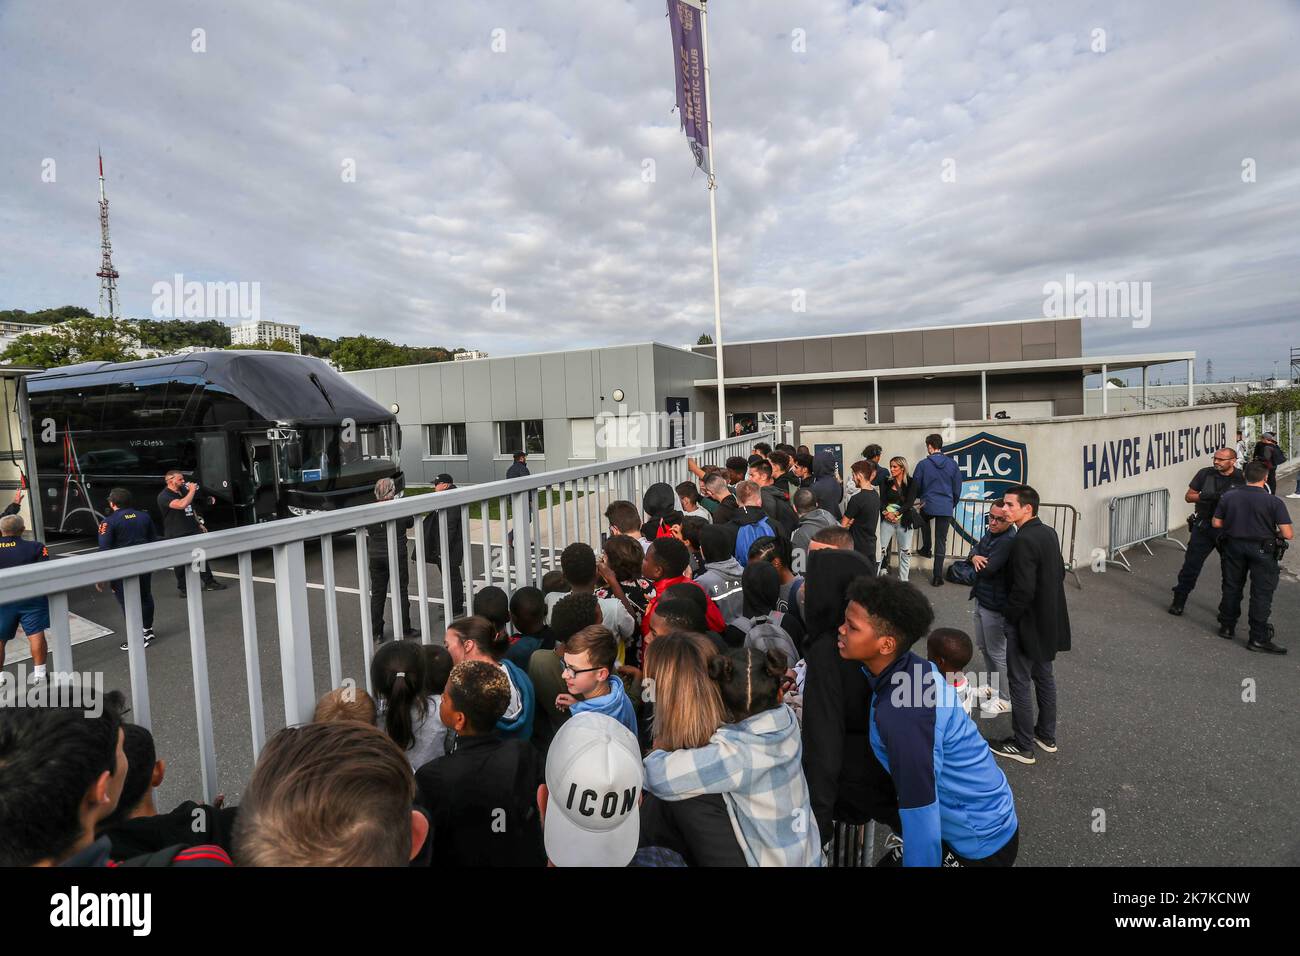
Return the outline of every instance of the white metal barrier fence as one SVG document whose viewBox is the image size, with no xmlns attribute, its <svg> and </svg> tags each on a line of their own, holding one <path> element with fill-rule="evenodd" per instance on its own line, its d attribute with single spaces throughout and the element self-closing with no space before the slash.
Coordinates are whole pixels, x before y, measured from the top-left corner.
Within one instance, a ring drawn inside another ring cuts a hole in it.
<svg viewBox="0 0 1300 956">
<path fill-rule="evenodd" d="M 324 597 L 324 635 L 328 644 L 330 687 L 343 684 L 341 641 L 357 637 L 340 633 L 334 559 L 334 537 L 355 534 L 361 633 L 367 684 L 374 645 L 370 614 L 367 526 L 384 524 L 392 621 L 400 623 L 403 595 L 397 570 L 400 524 L 414 518 L 415 574 L 422 642 L 432 643 L 430 605 L 442 605 L 445 625 L 453 578 L 450 562 L 440 563 L 440 596 L 430 595 L 424 526 L 435 521 L 441 556 L 449 555 L 449 513 L 458 511 L 461 529 L 460 569 L 467 607 L 478 584 L 499 584 L 506 589 L 537 583 L 545 570 L 558 566 L 559 554 L 569 543 L 580 540 L 599 548 L 608 503 L 621 499 L 640 505 L 646 488 L 659 481 L 675 485 L 690 478 L 686 459 L 693 456 L 702 465 L 723 464 L 729 455 L 746 455 L 756 441 L 771 441 L 771 433 L 761 432 L 709 443 L 524 477 L 105 552 L 79 555 L 6 572 L 0 582 L 0 604 L 45 595 L 50 602 L 50 675 L 75 671 L 69 624 L 69 594 L 75 590 L 120 578 L 123 588 L 133 720 L 146 728 L 151 726 L 150 690 L 143 635 L 139 575 L 184 566 L 192 682 L 203 794 L 209 803 L 219 791 L 201 570 L 215 559 L 236 559 L 252 751 L 255 759 L 268 735 L 261 685 L 261 660 L 254 600 L 253 552 L 270 549 L 273 561 L 279 662 L 286 726 L 311 720 L 317 700 L 312 655 L 313 624 L 308 613 L 307 548 L 319 549 Z M 475 574 L 475 549 L 481 549 L 482 574 Z"/>
<path fill-rule="evenodd" d="M 1109 504 L 1109 530 L 1107 564 L 1117 564 L 1131 572 L 1132 568 L 1123 552 L 1129 548 L 1140 544 L 1149 554 L 1153 554 L 1147 542 L 1163 538 L 1187 550 L 1182 543 L 1169 537 L 1169 508 L 1170 498 L 1168 489 L 1160 488 L 1111 498 Z"/>
</svg>

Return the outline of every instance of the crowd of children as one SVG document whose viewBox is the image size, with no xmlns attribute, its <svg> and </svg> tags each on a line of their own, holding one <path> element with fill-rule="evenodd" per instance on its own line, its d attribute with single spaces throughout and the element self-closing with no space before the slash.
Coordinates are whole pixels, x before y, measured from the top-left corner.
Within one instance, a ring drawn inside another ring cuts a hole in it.
<svg viewBox="0 0 1300 956">
<path fill-rule="evenodd" d="M 612 502 L 602 542 L 569 544 L 539 587 L 480 588 L 468 614 L 447 623 L 442 645 L 401 639 L 380 645 L 370 664 L 374 697 L 352 687 L 333 689 L 320 700 L 313 723 L 281 730 L 265 746 L 237 809 L 188 803 L 159 815 L 151 795 L 166 771 L 147 730 L 123 722 L 119 704 L 96 717 L 58 708 L 0 711 L 0 865 L 103 864 L 144 857 L 158 865 L 416 865 L 823 866 L 834 827 L 880 821 L 897 836 L 884 862 L 924 865 L 1010 865 L 1020 837 L 1011 789 L 969 714 L 974 696 L 962 677 L 973 653 L 971 637 L 953 627 L 934 630 L 930 601 L 907 580 L 917 492 L 901 458 L 880 467 L 878 447 L 850 469 L 858 492 L 846 502 L 829 456 L 758 444 L 751 459 L 731 458 L 723 469 L 689 464 L 699 483 L 654 484 L 642 503 Z M 877 547 L 896 541 L 900 576 L 883 576 Z M 927 658 L 912 651 L 925 638 Z"/>
</svg>

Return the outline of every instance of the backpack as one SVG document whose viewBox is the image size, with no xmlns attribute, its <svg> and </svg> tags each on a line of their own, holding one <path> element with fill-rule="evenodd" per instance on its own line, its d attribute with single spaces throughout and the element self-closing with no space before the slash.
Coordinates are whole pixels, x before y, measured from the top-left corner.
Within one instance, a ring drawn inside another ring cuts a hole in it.
<svg viewBox="0 0 1300 956">
<path fill-rule="evenodd" d="M 729 623 L 745 634 L 744 647 L 752 648 L 764 653 L 770 650 L 781 650 L 786 656 L 788 667 L 792 667 L 799 659 L 799 655 L 792 639 L 781 625 L 784 614 L 779 611 L 774 611 L 767 615 L 762 615 L 755 618 L 739 617 Z"/>
<path fill-rule="evenodd" d="M 945 572 L 945 579 L 951 583 L 967 586 L 973 586 L 976 580 L 977 573 L 972 562 L 968 559 L 950 563 Z"/>
<path fill-rule="evenodd" d="M 754 541 L 762 537 L 777 537 L 776 533 L 773 529 L 768 517 L 765 515 L 756 522 L 739 527 L 736 538 L 735 557 L 743 568 L 747 563 L 749 550 Z"/>
</svg>

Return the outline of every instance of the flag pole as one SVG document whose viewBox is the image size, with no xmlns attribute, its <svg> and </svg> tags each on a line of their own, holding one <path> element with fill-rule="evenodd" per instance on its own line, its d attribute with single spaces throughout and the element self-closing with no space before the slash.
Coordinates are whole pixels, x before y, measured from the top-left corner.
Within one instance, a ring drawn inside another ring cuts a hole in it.
<svg viewBox="0 0 1300 956">
<path fill-rule="evenodd" d="M 705 94 L 708 153 L 708 181 L 712 250 L 713 283 L 715 322 L 714 346 L 716 363 L 719 440 L 727 437 L 721 310 L 716 205 L 716 185 L 714 159 L 715 142 L 712 129 L 713 105 L 710 89 L 710 73 L 708 57 L 707 28 L 707 0 L 702 0 L 700 7 L 701 36 Z"/>
</svg>

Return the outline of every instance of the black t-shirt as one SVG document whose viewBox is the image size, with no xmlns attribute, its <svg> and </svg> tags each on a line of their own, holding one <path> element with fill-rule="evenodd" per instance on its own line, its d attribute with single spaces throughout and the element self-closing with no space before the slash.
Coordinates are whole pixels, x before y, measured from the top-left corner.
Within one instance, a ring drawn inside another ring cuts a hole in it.
<svg viewBox="0 0 1300 956">
<path fill-rule="evenodd" d="M 189 492 L 177 493 L 165 488 L 158 496 L 158 504 L 162 517 L 164 537 L 170 539 L 201 533 L 201 528 L 196 517 L 193 500 L 183 509 L 176 509 L 171 507 L 172 502 L 182 500 Z"/>
<path fill-rule="evenodd" d="M 1196 473 L 1189 485 L 1189 489 L 1197 491 L 1203 499 L 1195 503 L 1195 512 L 1198 518 L 1208 526 L 1219 500 L 1229 489 L 1241 487 L 1245 484 L 1245 479 L 1240 469 L 1235 469 L 1230 476 L 1221 476 L 1213 466 L 1207 466 Z"/>
<path fill-rule="evenodd" d="M 1256 486 L 1247 486 L 1233 491 L 1222 498 L 1216 508 L 1215 516 L 1223 520 L 1223 532 L 1227 537 L 1256 541 L 1265 541 L 1275 538 L 1275 527 L 1292 524 L 1289 513 L 1283 501 L 1269 492 L 1267 488 Z"/>
<path fill-rule="evenodd" d="M 875 561 L 877 532 L 881 507 L 879 492 L 862 490 L 852 497 L 845 509 L 845 516 L 852 520 L 851 531 L 855 550 L 869 559 Z"/>
</svg>

